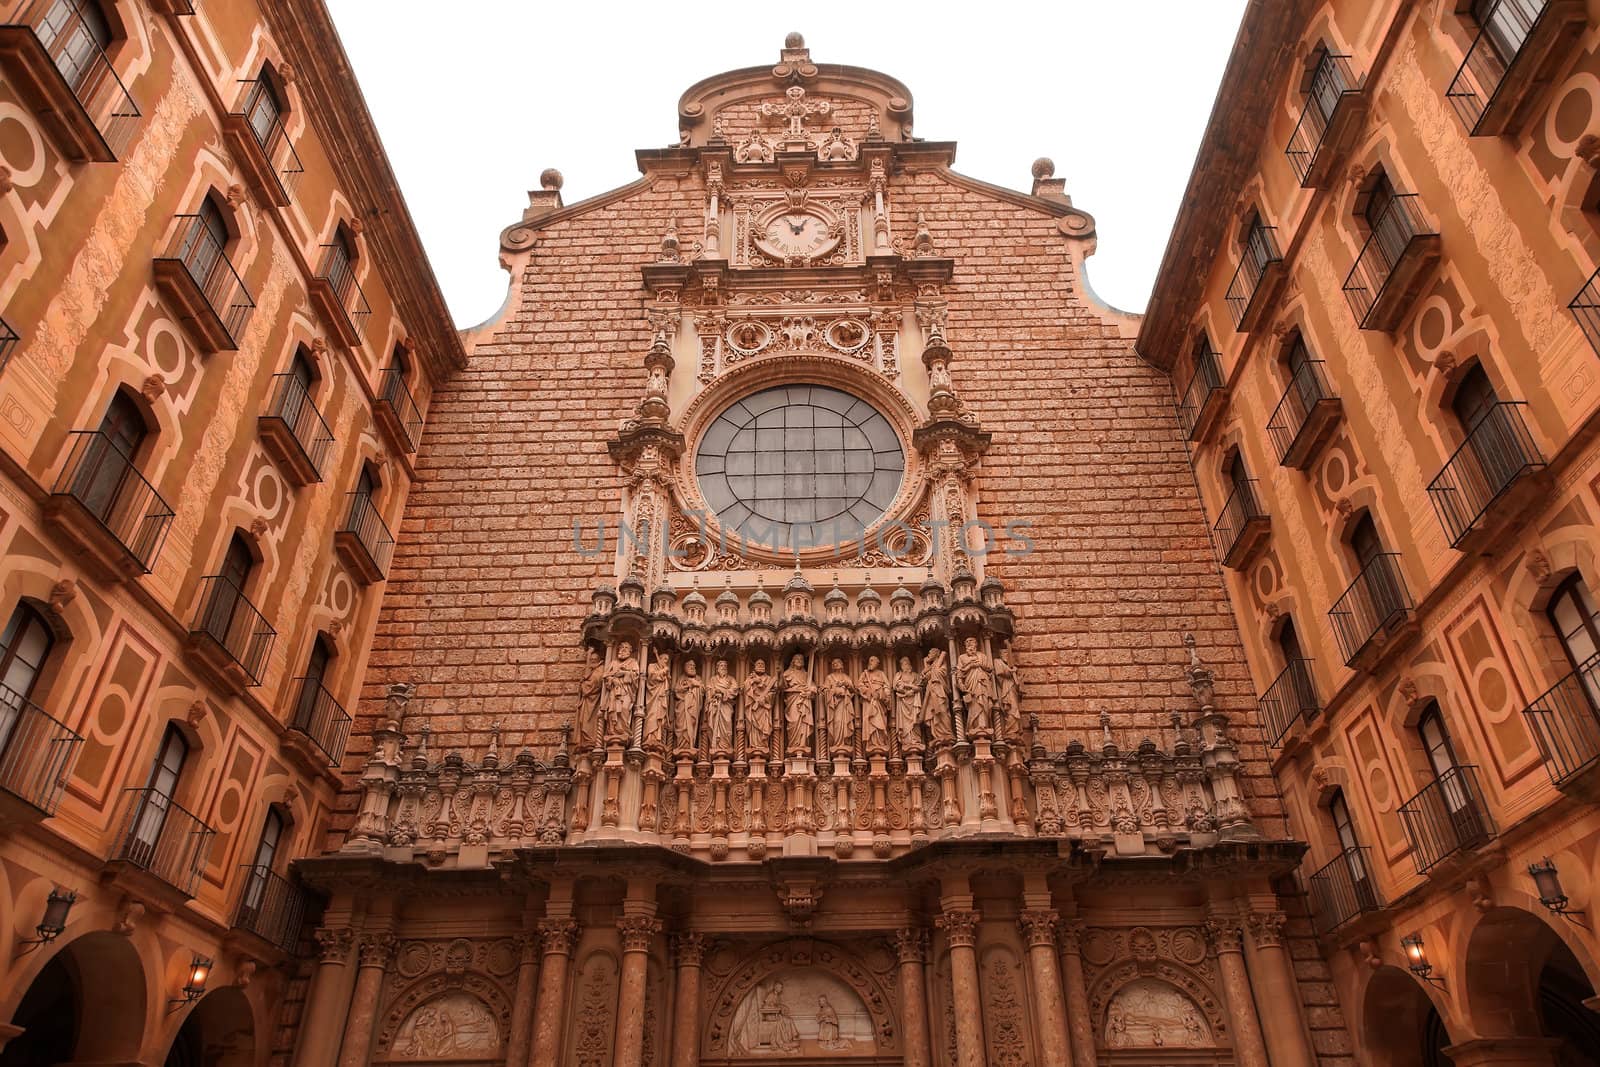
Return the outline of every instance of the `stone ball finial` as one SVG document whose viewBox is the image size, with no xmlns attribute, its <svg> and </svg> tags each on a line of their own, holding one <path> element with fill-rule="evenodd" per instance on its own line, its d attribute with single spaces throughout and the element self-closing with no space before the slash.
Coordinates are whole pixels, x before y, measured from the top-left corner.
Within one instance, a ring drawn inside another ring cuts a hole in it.
<svg viewBox="0 0 1600 1067">
<path fill-rule="evenodd" d="M 1040 157 L 1033 162 L 1031 169 L 1032 177 L 1037 180 L 1046 180 L 1054 176 L 1055 165 L 1049 157 Z"/>
<path fill-rule="evenodd" d="M 805 47 L 805 43 L 803 35 L 798 32 L 791 32 L 785 37 L 784 47 L 791 50 Z"/>
<path fill-rule="evenodd" d="M 542 189 L 552 191 L 558 191 L 562 188 L 564 180 L 563 176 L 557 168 L 548 168 L 540 173 L 539 181 Z"/>
</svg>

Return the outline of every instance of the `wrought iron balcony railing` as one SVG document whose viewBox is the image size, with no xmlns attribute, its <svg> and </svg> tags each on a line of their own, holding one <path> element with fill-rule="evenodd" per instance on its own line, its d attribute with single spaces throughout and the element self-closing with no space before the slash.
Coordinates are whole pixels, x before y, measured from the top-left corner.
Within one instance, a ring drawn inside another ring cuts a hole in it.
<svg viewBox="0 0 1600 1067">
<path fill-rule="evenodd" d="M 1336 148 L 1337 133 L 1342 117 L 1341 112 L 1351 100 L 1360 96 L 1363 88 L 1362 80 L 1354 72 L 1348 55 L 1324 53 L 1310 79 L 1301 116 L 1284 151 L 1298 180 L 1306 187 L 1316 185 L 1328 169 L 1327 163 L 1322 157 L 1326 149 L 1331 155 Z"/>
<path fill-rule="evenodd" d="M 124 811 L 110 860 L 123 862 L 151 874 L 187 897 L 194 897 L 214 830 L 167 795 L 150 787 L 125 790 Z"/>
<path fill-rule="evenodd" d="M 1256 225 L 1249 232 L 1240 261 L 1226 293 L 1226 300 L 1237 328 L 1244 330 L 1252 329 L 1265 303 L 1264 295 L 1269 287 L 1271 274 L 1282 268 L 1282 255 L 1275 238 L 1275 227 Z"/>
<path fill-rule="evenodd" d="M 1339 399 L 1332 391 L 1327 380 L 1323 360 L 1304 360 L 1295 369 L 1288 385 L 1275 408 L 1267 426 L 1268 433 L 1284 466 L 1297 467 L 1304 463 L 1316 439 L 1340 409 Z"/>
<path fill-rule="evenodd" d="M 1438 237 L 1436 228 L 1423 217 L 1417 194 L 1395 194 L 1375 221 L 1343 286 L 1347 301 L 1361 328 L 1380 330 L 1392 328 L 1404 312 L 1409 288 L 1423 269 L 1436 256 Z"/>
<path fill-rule="evenodd" d="M 217 238 L 201 215 L 179 215 L 174 234 L 163 254 L 155 260 L 156 278 L 194 332 L 197 340 L 207 351 L 236 350 L 256 305 Z"/>
<path fill-rule="evenodd" d="M 291 372 L 273 376 L 273 392 L 267 411 L 261 418 L 262 429 L 290 471 L 291 479 L 299 485 L 321 480 L 321 469 L 333 440 L 331 432 L 303 382 Z"/>
<path fill-rule="evenodd" d="M 288 135 L 277 106 L 273 90 L 262 78 L 241 80 L 243 90 L 238 107 L 229 115 L 229 129 L 251 158 L 247 162 L 253 181 L 269 199 L 281 206 L 288 205 L 297 187 L 304 168 Z"/>
<path fill-rule="evenodd" d="M 1558 787 L 1568 784 L 1600 761 L 1600 654 L 1587 661 L 1529 704 L 1523 713 L 1539 747 L 1552 782 Z"/>
<path fill-rule="evenodd" d="M 366 583 L 382 580 L 386 575 L 394 545 L 393 537 L 368 492 L 354 491 L 347 494 L 348 504 L 343 522 L 336 532 L 336 546 L 341 556 L 356 572 L 356 577 Z"/>
<path fill-rule="evenodd" d="M 1246 479 L 1236 485 L 1225 502 L 1212 528 L 1213 540 L 1221 562 L 1227 567 L 1236 567 L 1245 560 L 1270 524 L 1270 518 L 1259 503 L 1258 482 L 1254 479 Z"/>
<path fill-rule="evenodd" d="M 378 399 L 380 405 L 379 416 L 390 423 L 393 432 L 406 453 L 413 453 L 417 450 L 423 425 L 421 414 L 398 366 L 391 366 L 384 371 Z"/>
<path fill-rule="evenodd" d="M 222 658 L 242 671 L 250 686 L 259 685 L 276 634 L 275 630 L 231 579 L 221 574 L 202 578 L 199 606 L 191 632 L 191 638 L 207 644 L 222 654 Z"/>
<path fill-rule="evenodd" d="M 1178 410 L 1179 420 L 1187 437 L 1192 440 L 1198 436 L 1208 421 L 1205 417 L 1212 408 L 1213 402 L 1220 401 L 1223 384 L 1216 353 L 1207 346 L 1196 350 L 1194 371 L 1182 395 Z"/>
<path fill-rule="evenodd" d="M 296 700 L 294 714 L 289 725 L 289 729 L 306 737 L 325 758 L 330 766 L 338 767 L 344 753 L 351 725 L 351 717 L 315 677 L 302 677 L 296 681 Z"/>
<path fill-rule="evenodd" d="M 326 316 L 344 343 L 352 347 L 360 344 L 364 335 L 364 328 L 371 310 L 355 272 L 355 265 L 346 248 L 338 243 L 323 245 L 323 254 L 314 277 L 319 284 L 312 288 L 320 290 L 320 299 L 325 302 Z"/>
<path fill-rule="evenodd" d="M 1313 922 L 1319 934 L 1329 933 L 1360 915 L 1381 909 L 1384 903 L 1372 876 L 1373 869 L 1365 845 L 1346 849 L 1313 874 L 1309 880 Z"/>
<path fill-rule="evenodd" d="M 77 4 L 51 0 L 26 0 L 0 21 L 0 64 L 17 92 L 34 111 L 66 157 L 75 162 L 91 161 L 112 162 L 125 152 L 138 125 L 141 114 Z"/>
<path fill-rule="evenodd" d="M 3 371 L 8 364 L 14 350 L 20 339 L 15 330 L 1 318 L 0 320 L 0 371 Z"/>
<path fill-rule="evenodd" d="M 52 502 L 58 512 L 68 503 L 76 513 L 87 518 L 108 542 L 126 556 L 124 571 L 131 573 L 148 573 L 175 514 L 132 462 L 109 437 L 97 430 L 72 431 L 69 456 L 52 490 Z"/>
<path fill-rule="evenodd" d="M 1453 548 L 1460 546 L 1493 507 L 1524 475 L 1547 466 L 1522 417 L 1523 403 L 1501 401 L 1492 406 L 1469 431 L 1467 437 L 1426 490 Z"/>
<path fill-rule="evenodd" d="M 1278 747 L 1286 733 L 1299 720 L 1310 722 L 1320 714 L 1321 707 L 1314 680 L 1311 659 L 1291 660 L 1259 700 L 1259 713 L 1271 747 Z"/>
<path fill-rule="evenodd" d="M 1424 873 L 1454 854 L 1480 846 L 1495 836 L 1496 829 L 1490 817 L 1477 777 L 1475 765 L 1453 767 L 1437 777 L 1398 809 L 1418 873 Z"/>
<path fill-rule="evenodd" d="M 243 865 L 244 888 L 233 918 L 233 927 L 255 935 L 287 953 L 292 953 L 297 945 L 306 908 L 306 892 L 300 885 L 262 865 Z"/>
<path fill-rule="evenodd" d="M 1549 74 L 1538 69 L 1548 65 L 1554 45 L 1563 38 L 1574 39 L 1587 19 L 1582 0 L 1500 0 L 1487 10 L 1460 67 L 1448 88 L 1446 96 L 1470 135 L 1495 135 L 1511 131 L 1530 94 Z"/>
<path fill-rule="evenodd" d="M 5 685 L 0 684 L 0 788 L 46 816 L 54 813 L 82 742 L 82 737 L 39 707 Z"/>
<path fill-rule="evenodd" d="M 1600 355 L 1600 271 L 1596 271 L 1584 284 L 1569 304 L 1569 308 L 1580 328 L 1596 353 Z"/>
<path fill-rule="evenodd" d="M 1412 614 L 1413 605 L 1399 565 L 1399 554 L 1385 553 L 1376 556 L 1365 566 L 1329 612 L 1330 621 L 1347 666 L 1353 666 L 1373 639 Z"/>
</svg>

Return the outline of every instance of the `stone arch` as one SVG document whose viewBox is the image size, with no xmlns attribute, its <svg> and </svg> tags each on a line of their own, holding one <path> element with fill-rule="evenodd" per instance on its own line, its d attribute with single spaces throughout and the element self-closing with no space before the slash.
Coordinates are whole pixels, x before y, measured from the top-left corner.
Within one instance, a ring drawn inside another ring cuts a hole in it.
<svg viewBox="0 0 1600 1067">
<path fill-rule="evenodd" d="M 237 985 L 219 988 L 204 995 L 186 1014 L 169 1047 L 168 1057 L 180 1056 L 179 1063 L 205 1063 L 209 1067 L 253 1067 L 257 1060 L 257 1027 L 252 1006 L 243 989 Z"/>
<path fill-rule="evenodd" d="M 0 1052 L 0 1066 L 15 1067 L 45 1063 L 77 1062 L 100 1063 L 139 1062 L 149 1011 L 149 980 L 139 954 L 129 938 L 102 929 L 79 937 L 58 949 L 35 974 L 11 1016 L 12 1025 L 23 1028 Z"/>
<path fill-rule="evenodd" d="M 453 1031 L 464 1034 L 457 1047 L 462 1055 L 494 1058 L 500 1055 L 510 1023 L 510 998 L 498 981 L 473 969 L 452 974 L 449 970 L 426 975 L 401 988 L 386 1007 L 374 1040 L 374 1059 L 436 1058 L 440 1054 L 421 1051 L 443 1043 L 445 1027 L 437 1027 L 429 1020 L 429 1008 L 436 1018 L 448 1016 Z M 442 1052 L 446 1057 L 457 1050 L 453 1049 Z"/>
<path fill-rule="evenodd" d="M 1513 904 L 1497 903 L 1483 912 L 1474 925 L 1460 933 L 1455 980 L 1462 992 L 1462 1013 L 1474 1034 L 1487 1038 L 1534 1038 L 1546 1036 L 1540 1009 L 1546 983 L 1545 968 L 1554 961 L 1569 960 L 1578 967 L 1578 979 L 1588 984 L 1587 996 L 1594 995 L 1596 966 L 1582 942 L 1537 916 L 1532 909 L 1542 910 L 1537 902 L 1524 899 Z M 1594 1025 L 1600 1025 L 1600 1016 L 1595 1016 Z"/>
<path fill-rule="evenodd" d="M 1133 959 L 1111 966 L 1095 980 L 1089 991 L 1089 1015 L 1096 1033 L 1103 1042 L 1112 1022 L 1111 1009 L 1123 991 L 1138 983 L 1156 982 L 1171 988 L 1193 1004 L 1206 1028 L 1210 1041 L 1202 1047 L 1228 1047 L 1233 1043 L 1222 999 L 1204 975 L 1188 965 L 1169 959 Z M 1183 1024 L 1179 1019 L 1181 1033 Z"/>
<path fill-rule="evenodd" d="M 1429 1053 L 1437 1054 L 1455 1043 L 1436 993 L 1398 967 L 1383 965 L 1374 971 L 1357 1003 L 1357 1016 L 1352 1027 L 1359 1045 L 1367 1050 L 1372 1067 L 1427 1067 L 1431 1063 L 1449 1061 L 1441 1057 L 1430 1060 Z"/>
</svg>

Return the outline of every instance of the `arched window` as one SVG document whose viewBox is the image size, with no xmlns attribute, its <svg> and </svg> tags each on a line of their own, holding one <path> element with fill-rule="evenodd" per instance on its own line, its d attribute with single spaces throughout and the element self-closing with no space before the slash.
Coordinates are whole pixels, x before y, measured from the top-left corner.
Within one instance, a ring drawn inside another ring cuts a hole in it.
<svg viewBox="0 0 1600 1067">
<path fill-rule="evenodd" d="M 278 131 L 284 114 L 288 109 L 269 72 L 264 67 L 262 73 L 254 82 L 243 106 L 243 113 L 258 143 L 264 147 L 268 146 Z"/>
<path fill-rule="evenodd" d="M 1444 778 L 1459 767 L 1449 735 L 1445 728 L 1437 702 L 1431 702 L 1417 722 L 1417 730 L 1431 769 L 1436 778 Z"/>
<path fill-rule="evenodd" d="M 1600 614 L 1596 610 L 1594 597 L 1587 588 L 1581 575 L 1575 573 L 1561 583 L 1546 608 L 1546 615 L 1558 636 L 1571 666 L 1576 670 L 1581 669 L 1600 652 Z"/>
<path fill-rule="evenodd" d="M 84 91 L 92 78 L 99 76 L 96 71 L 113 39 L 111 26 L 104 12 L 94 0 L 54 0 L 35 31 L 61 74 L 76 93 Z"/>
<path fill-rule="evenodd" d="M 53 633 L 39 612 L 26 603 L 18 603 L 0 638 L 0 685 L 23 700 L 31 700 L 42 667 L 54 643 Z"/>
<path fill-rule="evenodd" d="M 397 344 L 393 350 L 392 365 L 396 374 L 402 383 L 409 385 L 411 370 L 410 360 L 404 348 Z"/>
<path fill-rule="evenodd" d="M 244 537 L 236 531 L 232 537 L 219 569 L 210 584 L 208 599 L 202 615 L 201 628 L 225 648 L 232 649 L 244 640 L 234 633 L 236 612 L 245 597 L 248 582 L 255 565 L 254 555 Z"/>
<path fill-rule="evenodd" d="M 1342 789 L 1335 789 L 1327 805 L 1346 872 L 1349 876 L 1357 908 L 1362 912 L 1373 910 L 1378 906 L 1378 899 L 1355 826 Z"/>
<path fill-rule="evenodd" d="M 1252 266 L 1254 275 L 1258 276 L 1264 271 L 1269 263 L 1280 258 L 1272 242 L 1271 235 L 1258 212 L 1252 212 L 1243 227 L 1241 239 L 1242 253 Z"/>
<path fill-rule="evenodd" d="M 176 726 L 168 724 L 144 791 L 140 796 L 132 822 L 133 832 L 125 850 L 125 857 L 140 867 L 148 867 L 159 857 L 162 833 L 169 810 L 175 800 L 175 796 L 189 752 L 188 743 Z"/>
<path fill-rule="evenodd" d="M 110 401 L 99 425 L 97 434 L 86 449 L 74 478 L 74 494 L 83 505 L 103 523 L 110 525 L 118 500 L 129 483 L 129 470 L 135 466 L 139 450 L 149 431 L 143 413 L 136 402 L 124 391 L 117 391 Z"/>
<path fill-rule="evenodd" d="M 1473 17 L 1482 30 L 1484 38 L 1497 54 L 1502 64 L 1508 66 L 1517 56 L 1526 42 L 1530 30 L 1539 20 L 1545 6 L 1545 0 L 1473 0 L 1471 9 Z"/>
<path fill-rule="evenodd" d="M 209 292 L 216 272 L 225 262 L 226 251 L 230 237 L 230 230 L 222 210 L 212 196 L 208 195 L 201 202 L 194 218 L 190 223 L 182 244 L 179 256 L 190 276 L 203 291 Z"/>
<path fill-rule="evenodd" d="M 1492 410 L 1499 401 L 1493 386 L 1481 364 L 1474 364 L 1460 379 L 1451 401 L 1451 409 L 1465 433 L 1469 434 Z"/>
<path fill-rule="evenodd" d="M 326 698 L 326 680 L 334 653 L 325 637 L 319 633 L 313 642 L 307 661 L 293 725 L 310 734 L 312 726 L 320 720 L 319 711 Z"/>
<path fill-rule="evenodd" d="M 341 222 L 336 228 L 331 242 L 326 246 L 324 268 L 319 274 L 326 278 L 341 302 L 345 301 L 355 278 L 354 266 L 357 256 L 354 241 L 345 225 Z"/>
<path fill-rule="evenodd" d="M 1236 451 L 1232 454 L 1226 469 L 1229 491 L 1243 504 L 1251 505 L 1249 512 L 1254 513 L 1254 500 L 1251 482 L 1240 452 Z"/>
<path fill-rule="evenodd" d="M 1352 551 L 1356 558 L 1358 569 L 1364 569 L 1375 559 L 1384 554 L 1384 547 L 1370 514 L 1363 514 L 1352 527 L 1348 540 Z"/>
<path fill-rule="evenodd" d="M 1292 619 L 1285 617 L 1277 635 L 1276 641 L 1286 666 L 1291 666 L 1306 659 L 1297 631 Z"/>
</svg>

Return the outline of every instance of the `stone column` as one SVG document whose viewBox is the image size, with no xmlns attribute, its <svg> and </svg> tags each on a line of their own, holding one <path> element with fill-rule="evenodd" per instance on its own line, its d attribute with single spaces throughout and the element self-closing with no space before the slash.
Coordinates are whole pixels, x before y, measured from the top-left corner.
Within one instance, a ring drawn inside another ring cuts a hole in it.
<svg viewBox="0 0 1600 1067">
<path fill-rule="evenodd" d="M 578 933 L 577 923 L 567 916 L 542 919 L 538 927 L 542 956 L 533 1035 L 533 1053 L 529 1063 L 542 1064 L 555 1064 L 562 1049 L 562 1022 L 566 997 L 569 958 L 575 945 Z"/>
<path fill-rule="evenodd" d="M 1247 917 L 1254 953 L 1252 970 L 1255 975 L 1253 991 L 1259 1008 L 1266 1046 L 1275 1067 L 1316 1067 L 1316 1059 L 1310 1047 L 1308 1034 L 1303 1023 L 1296 976 L 1283 939 L 1283 928 L 1288 918 L 1280 910 L 1249 912 Z"/>
<path fill-rule="evenodd" d="M 362 934 L 357 949 L 359 963 L 354 992 L 344 1027 L 344 1044 L 338 1063 L 339 1067 L 366 1067 L 378 1008 L 378 1000 L 387 966 L 393 954 L 396 942 L 392 933 L 385 929 Z"/>
<path fill-rule="evenodd" d="M 635 914 L 623 916 L 618 922 L 623 951 L 618 1002 L 614 1064 L 618 1067 L 640 1067 L 643 1053 L 644 1021 L 649 952 L 655 937 L 661 931 L 661 923 L 651 915 Z"/>
<path fill-rule="evenodd" d="M 926 991 L 924 975 L 927 941 L 925 931 L 919 927 L 898 929 L 895 936 L 899 965 L 899 983 L 902 1008 L 902 1027 L 904 1050 L 904 1067 L 931 1067 L 931 1051 L 926 1010 Z"/>
<path fill-rule="evenodd" d="M 1057 917 L 1053 910 L 1031 909 L 1020 912 L 1019 921 L 1027 947 L 1032 984 L 1036 1000 L 1034 1018 L 1043 1067 L 1073 1067 L 1074 1058 L 1069 1041 L 1062 987 L 1055 954 L 1055 932 Z"/>
<path fill-rule="evenodd" d="M 507 1044 L 506 1063 L 519 1065 L 528 1063 L 531 1045 L 539 959 L 539 938 L 535 932 L 526 932 L 517 939 L 520 955 L 514 997 L 511 1012 Z"/>
<path fill-rule="evenodd" d="M 348 972 L 349 959 L 355 933 L 349 926 L 319 927 L 314 933 L 319 949 L 319 961 L 310 983 L 301 1028 L 301 1038 L 295 1062 L 300 1067 L 333 1067 L 339 1052 L 340 1040 L 344 1032 L 344 1017 L 349 995 Z"/>
<path fill-rule="evenodd" d="M 670 1067 L 697 1067 L 699 1060 L 698 1014 L 700 998 L 700 971 L 705 952 L 708 946 L 707 939 L 701 934 L 689 932 L 674 936 L 672 944 L 676 967 L 676 974 Z"/>
<path fill-rule="evenodd" d="M 1216 959 L 1234 1038 L 1234 1053 L 1238 1067 L 1270 1067 L 1253 1001 L 1242 953 L 1242 934 L 1236 920 L 1229 916 L 1212 916 L 1205 923 L 1207 937 Z"/>
<path fill-rule="evenodd" d="M 949 950 L 952 991 L 951 1007 L 960 1023 L 956 1027 L 957 1060 L 956 1067 L 985 1067 L 986 1061 L 978 971 L 975 946 L 980 913 L 969 908 L 953 908 L 943 911 L 936 924 L 944 931 Z"/>
<path fill-rule="evenodd" d="M 1098 1061 L 1096 1037 L 1088 1003 L 1081 950 L 1081 941 L 1084 927 L 1082 921 L 1074 918 L 1058 924 L 1062 980 L 1064 985 L 1069 1034 L 1076 1067 L 1093 1067 Z"/>
</svg>

